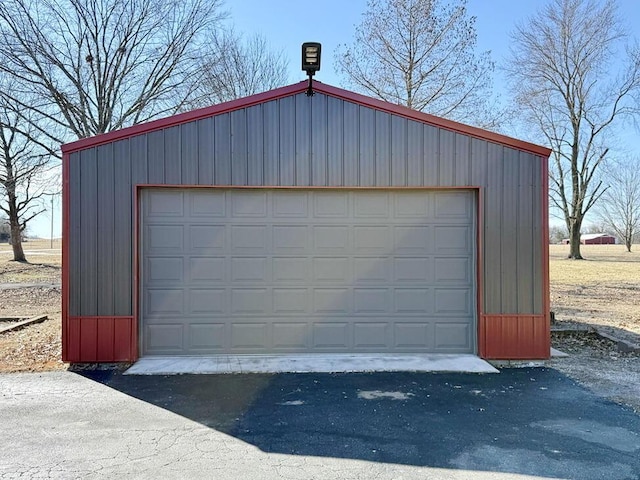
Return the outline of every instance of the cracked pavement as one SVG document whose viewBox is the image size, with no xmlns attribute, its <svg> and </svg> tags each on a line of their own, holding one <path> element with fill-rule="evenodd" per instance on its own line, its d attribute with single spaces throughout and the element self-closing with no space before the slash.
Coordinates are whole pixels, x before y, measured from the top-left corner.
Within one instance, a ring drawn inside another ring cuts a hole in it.
<svg viewBox="0 0 640 480">
<path fill-rule="evenodd" d="M 553 369 L 508 369 L 497 375 L 403 373 L 342 374 L 124 376 L 117 371 L 60 372 L 0 375 L 0 435 L 3 445 L 0 461 L 0 478 L 102 478 L 315 479 L 533 479 L 537 478 L 632 479 L 640 478 L 640 417 L 634 412 L 594 395 Z"/>
</svg>

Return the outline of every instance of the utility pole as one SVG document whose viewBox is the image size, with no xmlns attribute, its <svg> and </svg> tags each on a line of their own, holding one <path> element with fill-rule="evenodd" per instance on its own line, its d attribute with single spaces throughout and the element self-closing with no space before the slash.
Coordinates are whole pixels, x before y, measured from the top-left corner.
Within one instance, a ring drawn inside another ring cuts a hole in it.
<svg viewBox="0 0 640 480">
<path fill-rule="evenodd" d="M 50 249 L 53 249 L 53 239 L 54 219 L 54 197 L 52 194 L 50 198 L 51 202 L 51 220 L 50 241 Z"/>
</svg>

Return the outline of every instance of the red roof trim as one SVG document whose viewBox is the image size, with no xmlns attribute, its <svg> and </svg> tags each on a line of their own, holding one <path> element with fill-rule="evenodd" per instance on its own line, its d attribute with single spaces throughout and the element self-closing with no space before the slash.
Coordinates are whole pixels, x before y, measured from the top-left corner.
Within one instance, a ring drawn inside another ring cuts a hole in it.
<svg viewBox="0 0 640 480">
<path fill-rule="evenodd" d="M 307 89 L 307 80 L 298 83 L 247 97 L 137 125 L 62 145 L 62 152 L 66 154 L 157 130 L 233 111 L 300 93 Z M 397 105 L 325 84 L 315 81 L 314 86 L 314 91 L 337 98 L 434 126 L 535 154 L 547 158 L 551 155 L 551 149 L 496 133 L 413 110 L 403 106 Z"/>
</svg>

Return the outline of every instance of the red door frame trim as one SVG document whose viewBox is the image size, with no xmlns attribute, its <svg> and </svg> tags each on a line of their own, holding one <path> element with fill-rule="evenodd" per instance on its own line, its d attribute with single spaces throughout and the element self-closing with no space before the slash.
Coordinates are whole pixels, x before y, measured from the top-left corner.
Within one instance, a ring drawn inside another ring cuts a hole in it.
<svg viewBox="0 0 640 480">
<path fill-rule="evenodd" d="M 477 280 L 476 291 L 476 351 L 478 356 L 484 357 L 485 343 L 482 306 L 483 278 L 482 269 L 482 220 L 482 187 L 476 186 L 430 187 L 413 186 L 387 187 L 306 186 L 246 186 L 224 185 L 200 185 L 136 184 L 134 188 L 134 216 L 133 289 L 133 306 L 134 338 L 132 338 L 132 349 L 135 359 L 139 358 L 143 349 L 141 343 L 144 339 L 142 328 L 142 316 L 139 311 L 139 298 L 141 287 L 139 283 L 140 273 L 139 257 L 140 241 L 140 227 L 139 222 L 142 217 L 140 213 L 141 204 L 140 198 L 142 189 L 201 189 L 276 190 L 334 190 L 415 191 L 465 190 L 475 192 L 476 204 L 476 276 Z"/>
</svg>

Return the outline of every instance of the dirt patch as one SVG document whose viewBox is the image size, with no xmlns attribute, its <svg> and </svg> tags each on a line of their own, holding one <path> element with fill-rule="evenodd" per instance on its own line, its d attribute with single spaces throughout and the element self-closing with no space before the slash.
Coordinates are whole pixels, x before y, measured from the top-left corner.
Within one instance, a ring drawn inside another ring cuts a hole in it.
<svg viewBox="0 0 640 480">
<path fill-rule="evenodd" d="M 61 291 L 60 287 L 31 287 L 27 288 L 7 289 L 0 289 L 0 317 L 21 317 L 28 318 L 36 315 L 52 313 L 58 315 L 61 310 Z"/>
<path fill-rule="evenodd" d="M 68 366 L 61 361 L 61 318 L 59 313 L 51 313 L 46 321 L 0 335 L 0 372 L 12 372 L 27 371 L 34 372 L 41 371 L 66 370 Z"/>
</svg>

